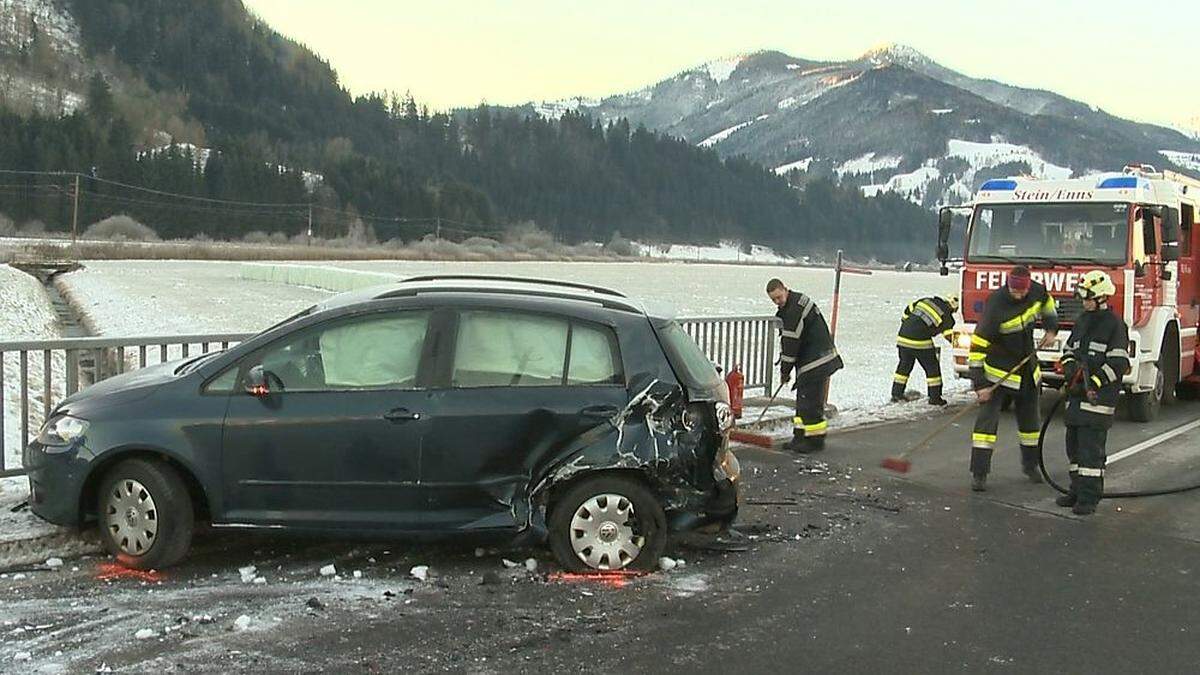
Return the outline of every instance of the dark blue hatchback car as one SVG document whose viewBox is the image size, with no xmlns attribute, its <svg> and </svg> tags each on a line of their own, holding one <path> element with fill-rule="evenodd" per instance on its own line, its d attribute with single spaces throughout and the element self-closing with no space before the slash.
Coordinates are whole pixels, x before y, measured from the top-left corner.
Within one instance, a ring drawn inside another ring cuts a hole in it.
<svg viewBox="0 0 1200 675">
<path fill-rule="evenodd" d="M 140 370 L 99 383 L 63 401 L 25 452 L 34 513 L 53 523 L 80 526 L 96 520 L 106 547 L 127 566 L 162 569 L 185 557 L 198 519 L 214 526 L 284 528 L 325 533 L 418 537 L 479 534 L 547 542 L 566 569 L 649 569 L 655 565 L 669 531 L 730 523 L 736 515 L 739 467 L 726 442 L 732 419 L 726 387 L 708 359 L 676 322 L 648 315 L 638 304 L 611 290 L 565 282 L 474 276 L 424 277 L 333 297 L 223 352 Z"/>
</svg>

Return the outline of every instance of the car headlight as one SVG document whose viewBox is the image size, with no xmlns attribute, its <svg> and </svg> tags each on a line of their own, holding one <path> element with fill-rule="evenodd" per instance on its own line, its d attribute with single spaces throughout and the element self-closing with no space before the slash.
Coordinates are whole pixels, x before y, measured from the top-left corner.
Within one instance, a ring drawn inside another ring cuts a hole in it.
<svg viewBox="0 0 1200 675">
<path fill-rule="evenodd" d="M 44 424 L 37 436 L 37 441 L 44 446 L 57 447 L 69 446 L 84 435 L 90 425 L 86 420 L 68 415 L 61 414 L 53 417 Z"/>
</svg>

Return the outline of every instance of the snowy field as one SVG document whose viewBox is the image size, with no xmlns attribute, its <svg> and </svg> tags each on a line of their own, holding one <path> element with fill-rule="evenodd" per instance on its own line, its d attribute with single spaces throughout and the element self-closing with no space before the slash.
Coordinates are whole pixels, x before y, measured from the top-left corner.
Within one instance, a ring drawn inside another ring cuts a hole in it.
<svg viewBox="0 0 1200 675">
<path fill-rule="evenodd" d="M 331 294 L 321 290 L 241 279 L 239 264 L 215 262 L 107 261 L 88 263 L 86 269 L 66 276 L 67 285 L 106 335 L 140 335 L 251 331 L 263 328 Z M 438 273 L 481 273 L 566 279 L 612 287 L 644 301 L 652 312 L 677 316 L 728 316 L 773 314 L 774 308 L 765 295 L 765 283 L 776 275 L 794 288 L 814 296 L 829 317 L 833 282 L 832 270 L 790 267 L 754 267 L 701 264 L 577 263 L 340 262 L 323 264 L 327 266 L 402 276 Z M 836 427 L 896 417 L 901 406 L 914 412 L 929 409 L 921 403 L 897 406 L 886 403 L 897 356 L 894 338 L 903 306 L 918 296 L 954 291 L 957 279 L 934 274 L 881 271 L 870 276 L 844 275 L 837 344 L 848 366 L 833 379 L 830 400 L 841 412 Z M 924 379 L 915 371 L 909 387 L 924 392 Z M 943 374 L 950 372 L 949 350 L 943 350 Z M 948 379 L 950 391 L 963 389 L 965 384 Z"/>
<path fill-rule="evenodd" d="M 59 336 L 54 312 L 40 284 L 33 278 L 6 265 L 0 265 L 0 341 L 51 339 Z M 20 467 L 21 425 L 19 401 L 20 391 L 20 376 L 19 353 L 6 353 L 3 357 L 3 402 L 4 430 L 3 434 L 4 468 L 8 469 Z M 36 395 L 31 407 L 31 429 L 41 425 L 41 399 L 43 388 L 43 364 L 40 358 L 30 358 L 29 373 L 30 388 Z M 52 362 L 52 369 L 61 369 L 63 365 L 61 355 Z"/>
</svg>

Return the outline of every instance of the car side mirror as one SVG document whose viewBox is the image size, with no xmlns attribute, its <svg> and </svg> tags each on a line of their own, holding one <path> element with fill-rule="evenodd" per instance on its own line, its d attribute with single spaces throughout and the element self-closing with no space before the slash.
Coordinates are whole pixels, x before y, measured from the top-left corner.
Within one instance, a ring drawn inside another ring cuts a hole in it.
<svg viewBox="0 0 1200 675">
<path fill-rule="evenodd" d="M 949 257 L 949 240 L 952 227 L 953 217 L 952 211 L 948 208 L 943 208 L 939 211 L 938 222 L 938 234 L 936 250 L 937 259 L 943 263 L 943 268 L 945 262 Z"/>
<path fill-rule="evenodd" d="M 262 365 L 257 365 L 250 368 L 246 373 L 244 377 L 243 383 L 246 393 L 259 398 L 265 398 L 271 394 L 270 388 L 268 384 L 268 374 L 265 370 Z"/>
</svg>

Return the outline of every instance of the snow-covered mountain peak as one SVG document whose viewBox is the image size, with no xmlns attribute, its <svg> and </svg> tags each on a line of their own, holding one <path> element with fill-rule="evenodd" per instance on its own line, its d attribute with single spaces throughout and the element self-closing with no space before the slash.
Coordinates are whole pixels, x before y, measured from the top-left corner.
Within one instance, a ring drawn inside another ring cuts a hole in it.
<svg viewBox="0 0 1200 675">
<path fill-rule="evenodd" d="M 929 64 L 933 61 L 913 47 L 897 43 L 884 43 L 871 48 L 859 58 L 876 66 L 889 65 L 898 65 L 907 66 Z"/>
</svg>

